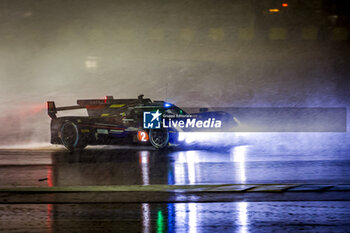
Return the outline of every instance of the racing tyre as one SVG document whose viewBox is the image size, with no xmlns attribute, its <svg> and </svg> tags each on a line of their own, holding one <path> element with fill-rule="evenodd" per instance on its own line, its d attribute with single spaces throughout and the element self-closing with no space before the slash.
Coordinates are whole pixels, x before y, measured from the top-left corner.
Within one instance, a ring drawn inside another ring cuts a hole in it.
<svg viewBox="0 0 350 233">
<path fill-rule="evenodd" d="M 150 129 L 149 134 L 149 138 L 151 145 L 157 149 L 164 149 L 168 147 L 169 141 L 169 134 L 167 129 Z"/>
<path fill-rule="evenodd" d="M 77 125 L 77 124 L 71 121 L 67 121 L 62 124 L 60 131 L 60 135 L 62 142 L 62 143 L 70 152 L 79 151 L 85 148 L 86 144 L 83 139 L 78 126 Z"/>
</svg>

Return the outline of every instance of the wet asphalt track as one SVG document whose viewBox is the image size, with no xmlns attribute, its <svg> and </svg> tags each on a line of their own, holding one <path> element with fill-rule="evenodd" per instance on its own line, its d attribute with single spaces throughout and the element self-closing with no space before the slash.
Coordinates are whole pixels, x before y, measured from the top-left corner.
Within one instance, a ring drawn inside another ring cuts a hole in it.
<svg viewBox="0 0 350 233">
<path fill-rule="evenodd" d="M 160 152 L 145 148 L 91 148 L 80 153 L 70 154 L 59 148 L 54 148 L 23 150 L 0 150 L 0 187 L 26 186 L 108 185 L 161 184 L 226 184 L 276 183 L 341 184 L 350 183 L 350 165 L 349 152 L 345 151 L 302 152 L 294 153 L 279 151 L 261 152 L 250 146 L 240 146 L 229 150 L 221 151 L 195 150 Z M 112 204 L 0 204 L 0 232 L 220 232 L 350 232 L 350 202 L 344 201 L 298 201 L 270 202 L 262 200 L 259 202 L 172 203 Z"/>
<path fill-rule="evenodd" d="M 275 232 L 279 233 L 290 232 L 350 232 L 349 217 L 350 202 L 312 202 L 265 202 L 197 203 L 121 204 L 110 204 L 106 205 L 94 204 L 76 205 L 78 204 L 60 205 L 43 204 L 37 205 L 0 205 L 0 226 L 1 232 L 28 232 L 32 233 L 47 232 L 141 232 L 182 232 L 196 233 L 207 232 L 235 232 L 239 233 L 258 232 Z"/>
<path fill-rule="evenodd" d="M 134 148 L 130 149 L 114 147 L 103 148 L 90 148 L 79 153 L 71 154 L 60 148 L 36 150 L 0 150 L 0 186 L 56 186 L 79 185 L 130 185 L 167 184 L 171 185 L 198 184 L 281 184 L 289 183 L 324 184 L 350 184 L 350 151 L 296 152 L 260 152 L 251 146 L 238 146 L 229 150 L 219 151 L 197 150 L 183 150 L 164 152 L 156 151 L 149 148 Z"/>
</svg>

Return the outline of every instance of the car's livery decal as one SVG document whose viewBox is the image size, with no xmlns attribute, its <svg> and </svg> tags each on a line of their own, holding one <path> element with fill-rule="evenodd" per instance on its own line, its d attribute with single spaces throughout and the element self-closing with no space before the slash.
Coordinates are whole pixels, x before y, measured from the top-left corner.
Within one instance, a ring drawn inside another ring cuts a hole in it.
<svg viewBox="0 0 350 233">
<path fill-rule="evenodd" d="M 123 130 L 126 128 L 115 127 L 115 126 L 99 125 L 95 125 L 81 124 L 81 126 L 88 127 L 96 128 L 105 129 L 110 129 L 119 130 Z"/>
<path fill-rule="evenodd" d="M 126 105 L 124 104 L 113 104 L 109 106 L 111 107 L 109 108 L 118 108 L 123 107 Z"/>
<path fill-rule="evenodd" d="M 106 107 L 103 105 L 86 105 L 86 109 L 90 109 L 88 110 L 95 109 L 103 109 Z"/>
</svg>

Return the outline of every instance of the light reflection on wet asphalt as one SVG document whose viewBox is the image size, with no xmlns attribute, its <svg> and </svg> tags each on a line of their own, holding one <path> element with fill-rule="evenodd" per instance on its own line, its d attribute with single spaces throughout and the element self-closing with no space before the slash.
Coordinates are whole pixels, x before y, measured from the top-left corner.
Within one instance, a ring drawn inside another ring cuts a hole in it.
<svg viewBox="0 0 350 233">
<path fill-rule="evenodd" d="M 0 150 L 0 186 L 41 186 L 90 185 L 131 185 L 140 184 L 144 185 L 153 184 L 235 184 L 248 183 L 252 184 L 259 183 L 315 183 L 329 184 L 350 183 L 350 160 L 348 151 L 319 152 L 315 153 L 289 153 L 281 151 L 280 153 L 257 152 L 250 146 L 239 146 L 224 151 L 194 150 L 185 150 L 162 152 L 146 148 L 134 149 L 122 149 L 118 148 L 106 149 L 91 148 L 82 152 L 71 154 L 61 149 L 41 151 L 9 150 Z"/>
<path fill-rule="evenodd" d="M 132 149 L 111 148 L 107 149 L 91 148 L 80 153 L 70 154 L 61 149 L 49 150 L 0 150 L 0 186 L 49 186 L 72 185 L 178 184 L 270 183 L 350 183 L 350 161 L 347 151 L 341 151 L 310 153 L 276 153 L 258 152 L 249 146 L 239 146 L 227 151 L 191 150 L 160 152 L 146 148 Z M 131 204 L 66 204 L 0 205 L 0 228 L 1 232 L 157 232 L 237 232 L 241 233 L 256 232 L 350 232 L 350 202 L 288 202 L 263 202 L 207 203 L 169 203 L 159 204 L 153 203 Z"/>
<path fill-rule="evenodd" d="M 235 232 L 239 233 L 258 232 L 350 232 L 350 212 L 349 214 L 350 202 L 252 202 L 214 203 L 170 203 L 158 204 L 154 203 L 132 204 L 72 204 L 6 205 L 0 205 L 0 229 L 4 232 L 141 232 L 145 233 L 156 232 L 160 233 L 171 232 L 187 232 L 191 233 L 210 232 Z"/>
</svg>

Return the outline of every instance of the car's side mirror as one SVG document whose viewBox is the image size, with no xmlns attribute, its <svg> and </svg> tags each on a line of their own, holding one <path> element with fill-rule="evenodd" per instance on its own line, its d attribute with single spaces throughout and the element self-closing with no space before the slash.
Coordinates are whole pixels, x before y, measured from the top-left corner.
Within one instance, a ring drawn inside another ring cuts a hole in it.
<svg viewBox="0 0 350 233">
<path fill-rule="evenodd" d="M 208 108 L 200 108 L 199 111 L 202 112 L 207 112 L 208 110 Z"/>
</svg>

